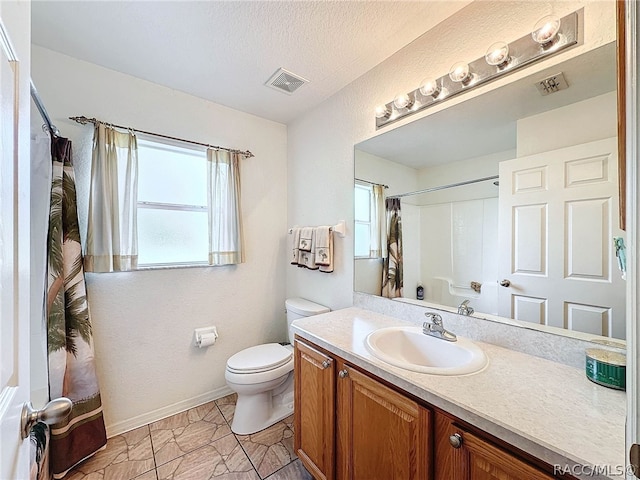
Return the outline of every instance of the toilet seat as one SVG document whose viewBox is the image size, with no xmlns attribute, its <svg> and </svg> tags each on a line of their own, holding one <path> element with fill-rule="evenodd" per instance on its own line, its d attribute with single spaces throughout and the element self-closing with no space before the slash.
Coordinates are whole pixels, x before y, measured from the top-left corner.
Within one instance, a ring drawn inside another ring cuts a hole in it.
<svg viewBox="0 0 640 480">
<path fill-rule="evenodd" d="M 286 378 L 286 376 L 293 372 L 294 366 L 294 360 L 292 357 L 288 362 L 274 369 L 255 373 L 236 373 L 228 369 L 225 369 L 225 378 L 228 384 L 245 385 L 253 385 L 266 384 L 282 377 Z"/>
<path fill-rule="evenodd" d="M 288 348 L 276 343 L 272 343 L 250 347 L 235 354 L 228 359 L 225 372 L 225 377 L 227 382 L 239 385 L 255 385 L 273 381 L 288 374 L 293 371 L 294 363 L 292 349 Z"/>
<path fill-rule="evenodd" d="M 228 359 L 227 364 L 227 370 L 232 373 L 241 374 L 253 374 L 271 371 L 288 363 L 292 360 L 293 355 L 292 351 L 277 343 L 270 343 L 247 348 L 235 354 Z"/>
</svg>

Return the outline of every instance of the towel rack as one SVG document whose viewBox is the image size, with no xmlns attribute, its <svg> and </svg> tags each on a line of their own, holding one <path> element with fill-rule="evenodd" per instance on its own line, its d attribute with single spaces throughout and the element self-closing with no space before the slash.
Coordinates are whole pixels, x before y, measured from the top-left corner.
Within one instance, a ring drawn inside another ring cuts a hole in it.
<svg viewBox="0 0 640 480">
<path fill-rule="evenodd" d="M 331 230 L 339 236 L 339 237 L 344 238 L 346 233 L 346 222 L 345 220 L 341 220 L 336 224 L 330 227 Z M 293 232 L 293 228 L 289 228 L 288 230 L 288 234 L 290 234 Z"/>
</svg>

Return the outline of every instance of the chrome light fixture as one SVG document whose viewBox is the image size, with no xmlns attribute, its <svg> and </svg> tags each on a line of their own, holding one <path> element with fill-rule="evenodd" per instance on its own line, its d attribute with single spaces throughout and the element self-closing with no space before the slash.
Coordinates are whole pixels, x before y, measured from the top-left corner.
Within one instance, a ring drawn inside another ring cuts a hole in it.
<svg viewBox="0 0 640 480">
<path fill-rule="evenodd" d="M 498 42 L 491 45 L 484 56 L 469 63 L 459 62 L 453 65 L 447 75 L 435 78 L 431 77 L 422 81 L 418 88 L 405 94 L 399 94 L 389 103 L 376 107 L 375 113 L 377 129 L 459 94 L 496 79 L 510 72 L 546 58 L 559 52 L 578 44 L 579 40 L 578 30 L 579 26 L 578 12 L 573 12 L 561 18 L 546 15 L 535 24 L 532 32 L 510 43 Z"/>
<path fill-rule="evenodd" d="M 504 42 L 496 42 L 490 46 L 485 54 L 485 60 L 488 65 L 495 66 L 499 68 L 504 68 L 509 65 L 511 59 L 509 55 L 509 45 Z"/>
<path fill-rule="evenodd" d="M 466 86 L 470 83 L 473 77 L 470 72 L 469 65 L 463 62 L 456 62 L 450 69 L 448 74 L 450 79 L 454 82 L 461 83 Z"/>
<path fill-rule="evenodd" d="M 430 96 L 435 99 L 441 94 L 442 90 L 439 86 L 437 81 L 433 79 L 426 79 L 421 82 L 419 89 L 420 93 L 425 97 Z"/>
<path fill-rule="evenodd" d="M 391 114 L 391 110 L 385 105 L 378 105 L 376 108 L 375 112 L 376 118 L 380 119 L 384 119 L 389 118 Z"/>
<path fill-rule="evenodd" d="M 394 99 L 393 103 L 396 109 L 399 110 L 405 109 L 409 109 L 413 106 L 414 102 L 409 94 L 398 94 Z"/>
<path fill-rule="evenodd" d="M 544 17 L 537 22 L 531 35 L 534 41 L 544 47 L 545 49 L 552 45 L 558 36 L 561 25 L 561 20 L 552 15 Z"/>
</svg>

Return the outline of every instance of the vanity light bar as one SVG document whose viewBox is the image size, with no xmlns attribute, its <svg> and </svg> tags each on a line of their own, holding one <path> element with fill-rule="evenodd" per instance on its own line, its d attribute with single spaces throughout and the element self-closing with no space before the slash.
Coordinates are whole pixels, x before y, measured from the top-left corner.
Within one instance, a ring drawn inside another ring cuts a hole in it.
<svg viewBox="0 0 640 480">
<path fill-rule="evenodd" d="M 392 101 L 383 106 L 376 107 L 376 129 L 380 128 L 452 97 L 510 73 L 525 66 L 548 57 L 577 44 L 578 44 L 578 12 L 574 12 L 560 19 L 560 28 L 549 43 L 543 44 L 536 42 L 530 33 L 506 45 L 507 57 L 503 63 L 496 65 L 489 64 L 485 56 L 475 60 L 468 65 L 468 75 L 457 81 L 452 80 L 459 77 L 458 71 L 467 70 L 462 68 L 461 62 L 455 63 L 456 70 L 434 80 L 438 92 L 436 96 L 430 93 L 432 89 L 418 88 L 402 97 L 409 97 L 409 102 L 402 106 L 404 102 L 400 103 Z"/>
</svg>

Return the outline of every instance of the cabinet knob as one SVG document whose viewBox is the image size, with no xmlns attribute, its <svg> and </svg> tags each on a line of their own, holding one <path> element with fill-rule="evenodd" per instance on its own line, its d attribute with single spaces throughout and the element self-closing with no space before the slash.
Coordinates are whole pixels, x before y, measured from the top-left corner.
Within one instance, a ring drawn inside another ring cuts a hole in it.
<svg viewBox="0 0 640 480">
<path fill-rule="evenodd" d="M 322 362 L 322 368 L 324 369 L 328 368 L 331 364 L 331 360 L 329 359 L 327 359 Z"/>
<path fill-rule="evenodd" d="M 457 449 L 461 447 L 463 441 L 462 436 L 458 433 L 454 433 L 456 434 L 449 436 L 449 441 L 452 447 Z"/>
<path fill-rule="evenodd" d="M 345 368 L 345 370 L 341 370 L 338 375 L 339 375 L 340 378 L 344 378 L 348 376 L 348 372 Z"/>
</svg>

